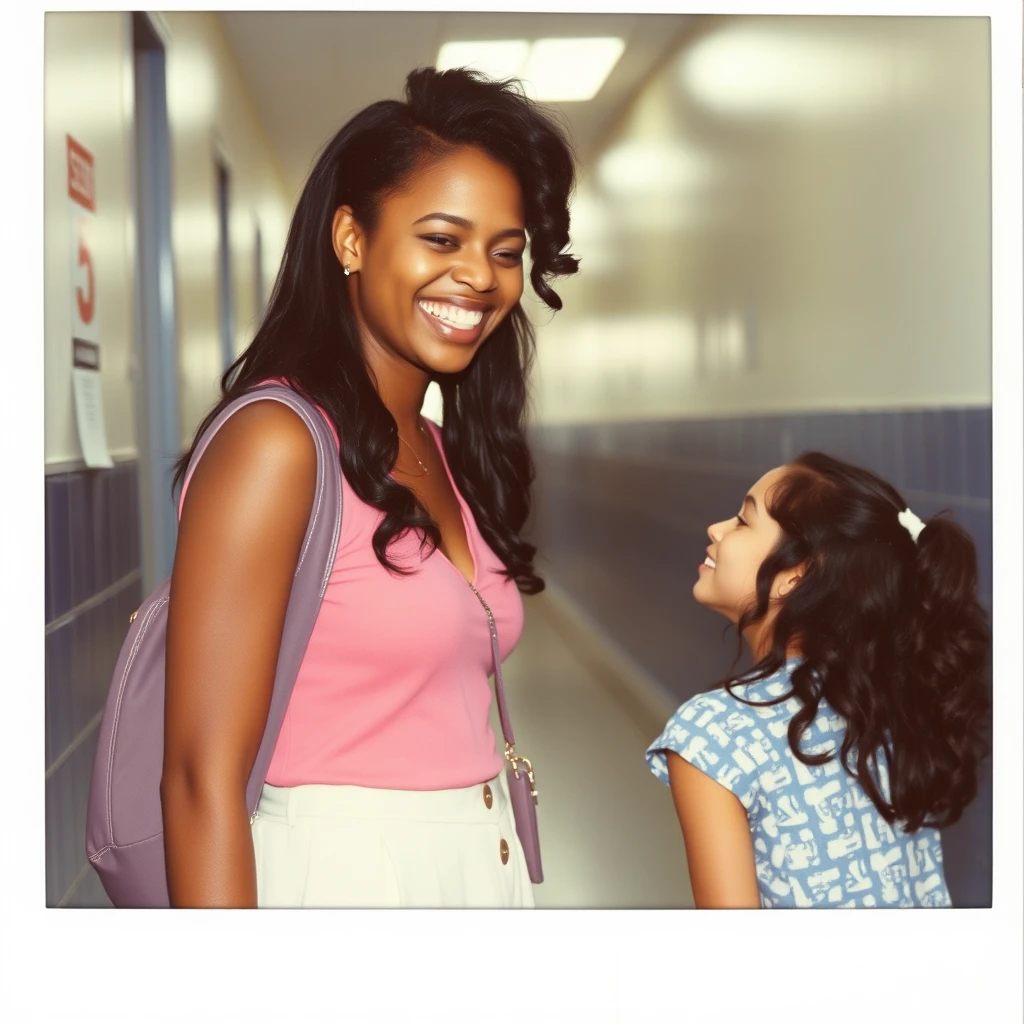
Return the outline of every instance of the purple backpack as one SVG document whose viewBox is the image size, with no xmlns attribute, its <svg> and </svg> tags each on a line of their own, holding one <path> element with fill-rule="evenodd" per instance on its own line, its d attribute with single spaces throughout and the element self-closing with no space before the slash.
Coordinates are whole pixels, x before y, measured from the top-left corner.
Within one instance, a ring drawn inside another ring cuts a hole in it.
<svg viewBox="0 0 1024 1024">
<path fill-rule="evenodd" d="M 154 908 L 170 906 L 165 869 L 160 785 L 163 755 L 166 627 L 171 584 L 167 579 L 150 594 L 135 613 L 118 659 L 100 726 L 90 788 L 86 826 L 86 853 L 115 907 Z M 236 410 L 256 400 L 277 400 L 293 409 L 306 422 L 316 444 L 318 467 L 314 501 L 289 599 L 266 727 L 246 789 L 247 807 L 254 813 L 292 691 L 319 609 L 336 553 L 341 521 L 342 497 L 340 468 L 334 435 L 320 411 L 288 387 L 274 384 L 253 389 L 226 406 L 204 433 L 189 464 L 190 475 L 215 433 Z"/>
</svg>

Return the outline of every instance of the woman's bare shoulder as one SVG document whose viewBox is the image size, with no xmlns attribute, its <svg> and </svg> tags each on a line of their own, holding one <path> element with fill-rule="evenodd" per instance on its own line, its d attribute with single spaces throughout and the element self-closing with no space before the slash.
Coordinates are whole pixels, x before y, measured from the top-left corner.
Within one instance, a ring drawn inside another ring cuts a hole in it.
<svg viewBox="0 0 1024 1024">
<path fill-rule="evenodd" d="M 261 505 L 274 504 L 276 499 L 290 505 L 296 502 L 304 505 L 307 517 L 311 508 L 317 468 L 316 448 L 310 431 L 299 415 L 283 403 L 271 399 L 251 403 L 238 410 L 217 431 L 200 460 L 189 483 L 183 510 L 183 518 L 191 505 L 198 504 L 197 495 L 219 498 L 231 498 L 246 504 L 256 500 Z"/>
</svg>

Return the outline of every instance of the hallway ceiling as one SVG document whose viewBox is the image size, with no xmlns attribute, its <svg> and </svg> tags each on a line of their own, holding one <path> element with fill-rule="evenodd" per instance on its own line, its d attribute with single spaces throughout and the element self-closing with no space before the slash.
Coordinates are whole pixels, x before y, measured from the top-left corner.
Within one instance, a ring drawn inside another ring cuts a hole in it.
<svg viewBox="0 0 1024 1024">
<path fill-rule="evenodd" d="M 291 199 L 295 201 L 318 150 L 348 118 L 374 100 L 400 97 L 406 74 L 415 67 L 433 64 L 441 44 L 449 40 L 530 39 L 552 36 L 619 36 L 627 42 L 625 51 L 598 95 L 591 101 L 550 105 L 568 122 L 580 158 L 585 162 L 649 75 L 674 51 L 690 19 L 685 15 L 467 13 L 459 12 L 221 12 L 219 16 L 249 88 Z"/>
</svg>

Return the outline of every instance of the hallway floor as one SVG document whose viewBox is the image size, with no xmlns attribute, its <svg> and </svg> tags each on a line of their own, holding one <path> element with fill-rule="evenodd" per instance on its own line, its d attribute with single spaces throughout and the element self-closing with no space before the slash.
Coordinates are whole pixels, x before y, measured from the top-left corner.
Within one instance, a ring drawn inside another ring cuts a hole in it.
<svg viewBox="0 0 1024 1024">
<path fill-rule="evenodd" d="M 567 619 L 560 599 L 548 593 L 526 599 L 526 624 L 522 640 L 502 669 L 519 752 L 531 758 L 538 781 L 538 816 L 546 881 L 534 889 L 538 908 L 668 908 L 693 907 L 683 843 L 669 790 L 649 775 L 644 758 L 645 748 L 658 734 L 672 708 L 666 705 L 664 713 L 638 700 L 621 675 L 599 656 L 585 629 Z M 496 736 L 501 732 L 495 715 Z"/>
</svg>

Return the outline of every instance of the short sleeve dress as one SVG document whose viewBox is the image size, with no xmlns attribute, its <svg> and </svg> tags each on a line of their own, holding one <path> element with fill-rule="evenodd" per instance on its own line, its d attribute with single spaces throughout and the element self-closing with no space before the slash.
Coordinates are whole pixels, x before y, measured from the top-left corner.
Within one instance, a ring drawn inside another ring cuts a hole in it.
<svg viewBox="0 0 1024 1024">
<path fill-rule="evenodd" d="M 885 822 L 860 785 L 841 765 L 838 756 L 820 766 L 807 766 L 792 755 L 787 736 L 790 721 L 801 705 L 795 696 L 771 706 L 751 707 L 721 689 L 693 697 L 678 709 L 645 754 L 653 775 L 668 785 L 667 751 L 674 752 L 734 794 L 746 810 L 752 837 L 762 907 L 950 907 L 951 902 L 943 870 L 939 831 L 928 827 L 909 834 Z M 800 746 L 806 753 L 838 752 L 845 732 L 845 721 L 822 700 L 815 720 L 805 732 Z M 792 692 L 788 677 L 798 662 L 791 661 L 770 678 L 733 687 L 746 700 L 760 702 Z M 877 780 L 885 797 L 889 792 L 885 758 L 878 758 Z"/>
</svg>

